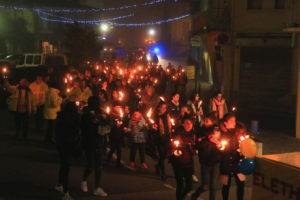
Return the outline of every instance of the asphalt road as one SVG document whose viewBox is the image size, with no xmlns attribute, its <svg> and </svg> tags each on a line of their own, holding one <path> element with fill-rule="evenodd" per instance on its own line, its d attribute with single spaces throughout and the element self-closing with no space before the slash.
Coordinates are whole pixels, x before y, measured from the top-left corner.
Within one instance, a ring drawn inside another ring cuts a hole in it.
<svg viewBox="0 0 300 200">
<path fill-rule="evenodd" d="M 53 189 L 56 183 L 57 185 L 59 164 L 57 151 L 54 146 L 47 146 L 43 144 L 44 132 L 36 132 L 31 124 L 28 141 L 18 140 L 14 137 L 14 123 L 12 115 L 6 111 L 0 110 L 0 185 L 0 200 L 50 200 L 61 199 L 61 195 Z M 133 170 L 126 167 L 129 161 L 129 149 L 124 147 L 122 159 L 124 161 L 125 167 L 121 169 L 115 167 L 113 163 L 106 165 L 103 172 L 102 185 L 104 190 L 108 193 L 108 197 L 103 198 L 92 196 L 93 184 L 93 174 L 88 179 L 89 193 L 84 193 L 80 191 L 80 183 L 82 178 L 84 166 L 86 162 L 84 156 L 72 160 L 72 165 L 70 173 L 70 194 L 74 199 L 83 200 L 103 199 L 112 200 L 167 200 L 175 199 L 175 181 L 170 164 L 167 164 L 167 175 L 169 176 L 166 182 L 161 181 L 159 177 L 155 175 L 154 170 L 155 161 L 148 157 L 146 158 L 149 169 L 144 169 L 138 168 Z M 246 183 L 245 200 L 251 200 L 251 175 Z M 235 200 L 236 192 L 236 188 L 233 184 L 230 194 L 230 199 Z M 199 178 L 199 164 L 195 156 L 195 169 L 196 173 Z M 221 185 L 219 185 L 219 189 L 217 193 L 217 199 L 222 199 L 220 189 Z M 198 199 L 208 199 L 208 193 L 206 192 Z M 194 188 L 198 187 L 200 183 L 195 183 Z M 139 156 L 136 163 L 139 163 Z"/>
</svg>

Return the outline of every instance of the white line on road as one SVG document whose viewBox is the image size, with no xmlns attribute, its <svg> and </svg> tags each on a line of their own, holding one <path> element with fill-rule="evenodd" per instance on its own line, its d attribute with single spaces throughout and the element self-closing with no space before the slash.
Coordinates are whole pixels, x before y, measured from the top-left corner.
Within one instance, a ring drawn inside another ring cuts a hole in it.
<svg viewBox="0 0 300 200">
<path fill-rule="evenodd" d="M 176 190 L 176 188 L 168 184 L 164 184 L 163 186 L 172 190 Z"/>
</svg>

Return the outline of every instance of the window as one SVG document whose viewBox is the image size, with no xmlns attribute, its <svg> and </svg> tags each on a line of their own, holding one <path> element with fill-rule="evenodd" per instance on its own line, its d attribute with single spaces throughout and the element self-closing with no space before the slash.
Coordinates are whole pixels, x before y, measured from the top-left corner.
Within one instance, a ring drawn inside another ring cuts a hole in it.
<svg viewBox="0 0 300 200">
<path fill-rule="evenodd" d="M 37 65 L 41 64 L 41 56 L 39 55 L 37 56 L 35 56 L 34 59 L 34 64 L 38 64 Z"/>
<path fill-rule="evenodd" d="M 22 65 L 26 62 L 24 62 L 25 60 L 25 56 L 21 56 L 17 62 L 18 65 Z"/>
<path fill-rule="evenodd" d="M 26 64 L 32 64 L 33 62 L 33 56 L 31 55 L 29 56 L 27 56 L 26 59 Z"/>
<path fill-rule="evenodd" d="M 275 8 L 278 9 L 284 9 L 285 8 L 285 4 L 286 0 L 275 0 Z"/>
<path fill-rule="evenodd" d="M 61 56 L 47 55 L 45 63 L 47 65 L 55 65 L 57 66 L 66 64 L 64 62 L 64 58 L 65 57 Z"/>
<path fill-rule="evenodd" d="M 262 0 L 247 0 L 247 9 L 251 10 L 254 9 L 262 9 Z"/>
</svg>

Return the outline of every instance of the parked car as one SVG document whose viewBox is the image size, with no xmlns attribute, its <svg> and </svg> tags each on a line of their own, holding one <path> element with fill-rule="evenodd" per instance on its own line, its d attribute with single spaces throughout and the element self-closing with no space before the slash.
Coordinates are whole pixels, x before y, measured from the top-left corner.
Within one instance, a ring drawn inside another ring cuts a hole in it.
<svg viewBox="0 0 300 200">
<path fill-rule="evenodd" d="M 67 59 L 65 55 L 61 54 L 53 54 L 35 53 L 25 53 L 27 54 L 23 54 L 19 61 L 16 65 L 16 68 L 29 67 L 52 66 L 62 66 L 67 65 Z"/>
</svg>

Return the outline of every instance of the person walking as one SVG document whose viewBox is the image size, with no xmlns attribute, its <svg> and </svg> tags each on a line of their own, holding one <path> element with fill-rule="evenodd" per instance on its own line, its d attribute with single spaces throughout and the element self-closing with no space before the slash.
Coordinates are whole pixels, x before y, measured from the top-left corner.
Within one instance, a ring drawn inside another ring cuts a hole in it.
<svg viewBox="0 0 300 200">
<path fill-rule="evenodd" d="M 227 141 L 227 145 L 223 151 L 220 165 L 221 181 L 223 185 L 222 190 L 222 194 L 223 200 L 229 200 L 229 191 L 231 184 L 231 180 L 232 176 L 235 180 L 237 185 L 237 200 L 243 200 L 244 192 L 244 184 L 246 176 L 238 172 L 238 166 L 240 161 L 243 157 L 239 151 L 239 140 L 236 127 L 236 118 L 233 113 L 229 113 L 224 116 L 222 121 L 220 124 L 221 132 L 221 136 L 222 140 Z"/>
<path fill-rule="evenodd" d="M 103 126 L 109 127 L 109 117 L 101 110 L 100 105 L 100 101 L 98 96 L 91 96 L 88 100 L 88 106 L 84 108 L 82 119 L 82 126 L 83 146 L 87 160 L 87 165 L 84 171 L 83 179 L 81 183 L 81 190 L 84 192 L 88 192 L 87 180 L 90 174 L 94 171 L 95 175 L 95 180 L 93 195 L 98 196 L 106 197 L 107 193 L 102 189 L 101 184 L 101 177 L 102 173 L 105 147 L 105 136 L 108 132 L 103 129 Z M 110 131 L 110 128 L 107 129 Z"/>
<path fill-rule="evenodd" d="M 195 134 L 193 130 L 193 119 L 189 117 L 185 117 L 182 121 L 182 126 L 177 128 L 174 134 L 172 145 L 172 154 L 170 157 L 170 161 L 172 165 L 174 172 L 176 180 L 176 200 L 183 200 L 188 193 L 192 190 L 192 186 L 193 164 L 193 156 L 195 153 L 195 140 L 194 136 Z"/>
<path fill-rule="evenodd" d="M 69 189 L 68 185 L 69 181 L 70 161 L 70 158 L 77 153 L 79 147 L 80 131 L 80 117 L 77 106 L 76 106 L 75 102 L 68 102 L 63 109 L 59 115 L 57 120 L 56 135 L 56 144 L 58 152 L 59 152 L 60 164 L 58 179 L 58 183 L 55 187 L 56 190 L 63 193 L 63 200 L 73 200 L 69 193 Z"/>
<path fill-rule="evenodd" d="M 216 200 L 216 190 L 218 182 L 219 169 L 219 165 L 221 157 L 221 146 L 220 139 L 221 133 L 218 126 L 214 125 L 206 128 L 206 132 L 205 136 L 201 138 L 200 142 L 196 143 L 196 148 L 198 151 L 198 157 L 201 164 L 201 185 L 192 195 L 191 200 L 196 200 L 200 195 L 202 193 L 209 190 L 209 200 Z"/>
<path fill-rule="evenodd" d="M 161 179 L 165 181 L 167 178 L 165 171 L 165 160 L 168 156 L 169 149 L 170 145 L 171 128 L 171 119 L 168 113 L 167 112 L 167 106 L 165 102 L 161 101 L 158 105 L 154 114 L 155 117 L 154 120 L 156 123 L 154 126 L 155 130 L 156 128 L 156 133 L 155 142 L 158 152 L 158 162 L 156 166 L 155 165 L 156 170 L 156 174 L 161 176 Z"/>
<path fill-rule="evenodd" d="M 137 148 L 139 150 L 141 166 L 146 169 L 148 168 L 148 167 L 145 162 L 145 155 L 144 157 L 145 152 L 146 132 L 146 122 L 139 110 L 135 110 L 133 113 L 128 126 L 128 132 L 129 132 L 131 136 L 133 141 L 130 148 L 130 167 L 134 168 L 135 164 L 135 156 Z"/>
</svg>

